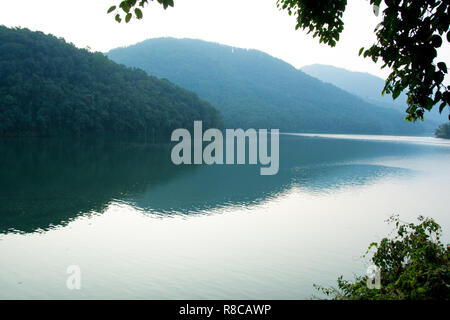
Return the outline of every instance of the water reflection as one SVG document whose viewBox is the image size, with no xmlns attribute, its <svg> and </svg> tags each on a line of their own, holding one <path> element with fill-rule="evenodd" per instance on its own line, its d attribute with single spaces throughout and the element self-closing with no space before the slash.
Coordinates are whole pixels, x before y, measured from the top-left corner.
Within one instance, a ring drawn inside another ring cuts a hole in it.
<svg viewBox="0 0 450 320">
<path fill-rule="evenodd" d="M 78 216 L 102 212 L 113 201 L 123 201 L 151 214 L 191 214 L 229 206 L 250 206 L 272 198 L 296 186 L 312 192 L 332 192 L 337 189 L 352 186 L 363 186 L 383 177 L 411 174 L 406 169 L 364 163 L 364 160 L 377 157 L 404 156 L 415 153 L 429 152 L 430 146 L 374 141 L 359 141 L 328 139 L 313 137 L 281 136 L 280 147 L 280 169 L 277 176 L 259 176 L 259 166 L 174 166 L 170 160 L 170 147 L 166 145 L 151 145 L 143 143 L 86 142 L 61 140 L 8 140 L 0 142 L 0 233 L 15 232 L 32 232 L 65 224 Z"/>
<path fill-rule="evenodd" d="M 123 199 L 144 191 L 153 184 L 163 184 L 189 168 L 171 166 L 167 160 L 168 146 L 152 146 L 141 144 L 98 142 L 94 143 L 43 139 L 41 140 L 8 140 L 0 144 L 0 177 L 0 232 L 4 233 L 8 230 L 27 232 L 63 224 L 80 215 L 92 212 L 102 212 L 113 199 Z"/>
</svg>

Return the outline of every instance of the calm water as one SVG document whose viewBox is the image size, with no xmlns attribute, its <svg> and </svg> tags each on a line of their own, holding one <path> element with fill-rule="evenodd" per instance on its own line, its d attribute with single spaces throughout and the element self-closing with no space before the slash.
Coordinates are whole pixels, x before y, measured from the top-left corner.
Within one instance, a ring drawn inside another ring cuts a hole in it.
<svg viewBox="0 0 450 320">
<path fill-rule="evenodd" d="M 88 143 L 47 140 L 9 140 L 0 142 L 0 298 L 53 298 L 232 299 L 307 299 L 317 294 L 312 283 L 331 286 L 342 273 L 348 279 L 365 272 L 368 262 L 361 257 L 370 243 L 386 235 L 392 228 L 383 221 L 396 212 L 404 220 L 414 220 L 419 214 L 435 218 L 444 227 L 444 241 L 449 242 L 450 216 L 448 206 L 448 192 L 450 185 L 450 142 L 432 138 L 353 136 L 282 135 L 280 142 L 280 170 L 277 176 L 259 176 L 259 166 L 174 166 L 170 164 L 170 147 L 138 143 Z M 79 265 L 82 273 L 82 290 L 69 290 L 66 286 L 68 265 Z"/>
</svg>

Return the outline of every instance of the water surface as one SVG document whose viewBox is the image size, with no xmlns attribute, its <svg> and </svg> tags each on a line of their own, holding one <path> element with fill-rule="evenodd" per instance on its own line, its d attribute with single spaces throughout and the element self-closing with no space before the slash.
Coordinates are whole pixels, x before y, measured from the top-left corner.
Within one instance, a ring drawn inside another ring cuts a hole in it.
<svg viewBox="0 0 450 320">
<path fill-rule="evenodd" d="M 0 145 L 0 298 L 68 298 L 209 299 L 307 299 L 316 293 L 312 283 L 331 286 L 342 273 L 347 278 L 364 272 L 369 262 L 361 258 L 368 244 L 386 235 L 391 228 L 383 221 L 395 213 L 406 221 L 414 220 L 419 214 L 435 218 L 444 228 L 444 241 L 449 242 L 450 217 L 446 203 L 450 178 L 450 142 L 433 138 L 338 135 L 280 135 L 280 170 L 276 176 L 259 176 L 259 166 L 175 166 L 170 163 L 170 146 L 141 143 L 82 142 L 41 139 L 4 140 Z M 69 290 L 66 286 L 68 265 L 79 265 L 82 271 L 82 290 Z"/>
</svg>

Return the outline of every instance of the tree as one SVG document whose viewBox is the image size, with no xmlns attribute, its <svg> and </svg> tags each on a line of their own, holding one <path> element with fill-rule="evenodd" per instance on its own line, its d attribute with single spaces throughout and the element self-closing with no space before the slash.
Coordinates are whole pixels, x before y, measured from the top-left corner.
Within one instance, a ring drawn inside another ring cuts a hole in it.
<svg viewBox="0 0 450 320">
<path fill-rule="evenodd" d="M 450 123 L 446 123 L 439 126 L 437 130 L 435 132 L 436 137 L 441 138 L 450 139 Z"/>
<path fill-rule="evenodd" d="M 419 224 L 401 222 L 396 215 L 387 220 L 394 223 L 396 228 L 396 235 L 391 238 L 383 238 L 380 243 L 371 243 L 368 251 L 372 248 L 376 249 L 371 261 L 380 271 L 381 285 L 379 289 L 367 286 L 368 276 L 357 277 L 355 282 L 345 281 L 342 276 L 338 279 L 338 289 L 315 286 L 321 291 L 331 298 L 339 300 L 390 300 L 433 299 L 446 300 L 450 299 L 450 255 L 449 246 L 443 244 L 440 240 L 442 229 L 432 218 L 419 217 Z"/>
<path fill-rule="evenodd" d="M 450 108 L 450 86 L 444 86 L 444 78 L 448 71 L 445 62 L 435 62 L 437 55 L 436 49 L 442 46 L 444 36 L 450 43 L 450 2 L 435 0 L 384 0 L 383 21 L 374 30 L 377 37 L 377 42 L 367 49 L 361 48 L 359 54 L 370 58 L 375 62 L 382 60 L 384 64 L 382 68 L 388 67 L 392 70 L 386 81 L 382 94 L 391 94 L 395 100 L 405 89 L 408 97 L 407 102 L 408 106 L 406 120 L 410 121 L 423 120 L 425 111 L 429 111 L 438 103 L 441 114 L 446 106 Z M 277 6 L 297 18 L 296 29 L 305 29 L 320 41 L 334 48 L 344 28 L 342 17 L 347 5 L 347 0 L 277 0 Z M 125 22 L 129 22 L 134 15 L 137 19 L 142 19 L 143 15 L 141 8 L 148 4 L 149 0 L 124 0 L 108 9 L 108 13 L 115 12 L 115 18 L 118 22 L 122 21 L 121 15 L 125 13 Z M 377 16 L 383 0 L 370 0 L 370 4 L 374 6 L 374 11 Z M 166 8 L 174 6 L 174 0 L 156 0 Z"/>
<path fill-rule="evenodd" d="M 195 120 L 203 120 L 204 127 L 222 128 L 222 119 L 219 111 L 193 93 L 179 87 L 169 81 L 150 76 L 142 70 L 129 68 L 115 63 L 99 52 L 93 53 L 77 48 L 73 45 L 53 36 L 25 29 L 0 27 L 0 138 L 6 136 L 90 136 L 141 137 L 162 140 L 167 140 L 173 130 L 180 127 L 190 128 Z"/>
</svg>

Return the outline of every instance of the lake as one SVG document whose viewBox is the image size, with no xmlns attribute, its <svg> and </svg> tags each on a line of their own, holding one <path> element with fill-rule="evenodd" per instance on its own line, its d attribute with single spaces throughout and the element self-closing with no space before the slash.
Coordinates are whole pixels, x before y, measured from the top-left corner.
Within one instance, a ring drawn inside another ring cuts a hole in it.
<svg viewBox="0 0 450 320">
<path fill-rule="evenodd" d="M 170 146 L 137 142 L 90 142 L 44 139 L 10 139 L 0 141 L 0 299 L 85 299 L 308 299 L 314 296 L 321 297 L 312 285 L 335 286 L 338 275 L 352 280 L 355 274 L 364 274 L 370 262 L 362 256 L 371 242 L 380 240 L 393 228 L 384 221 L 395 213 L 404 221 L 414 221 L 420 215 L 434 217 L 443 228 L 443 241 L 448 244 L 450 221 L 447 196 L 450 185 L 450 142 L 436 138 L 344 135 L 310 135 L 282 134 L 280 138 L 280 169 L 276 176 L 259 176 L 259 165 L 211 166 L 204 165 L 176 166 L 170 163 Z M 66 285 L 68 266 L 79 266 L 81 273 L 81 290 L 69 290 Z"/>
</svg>

